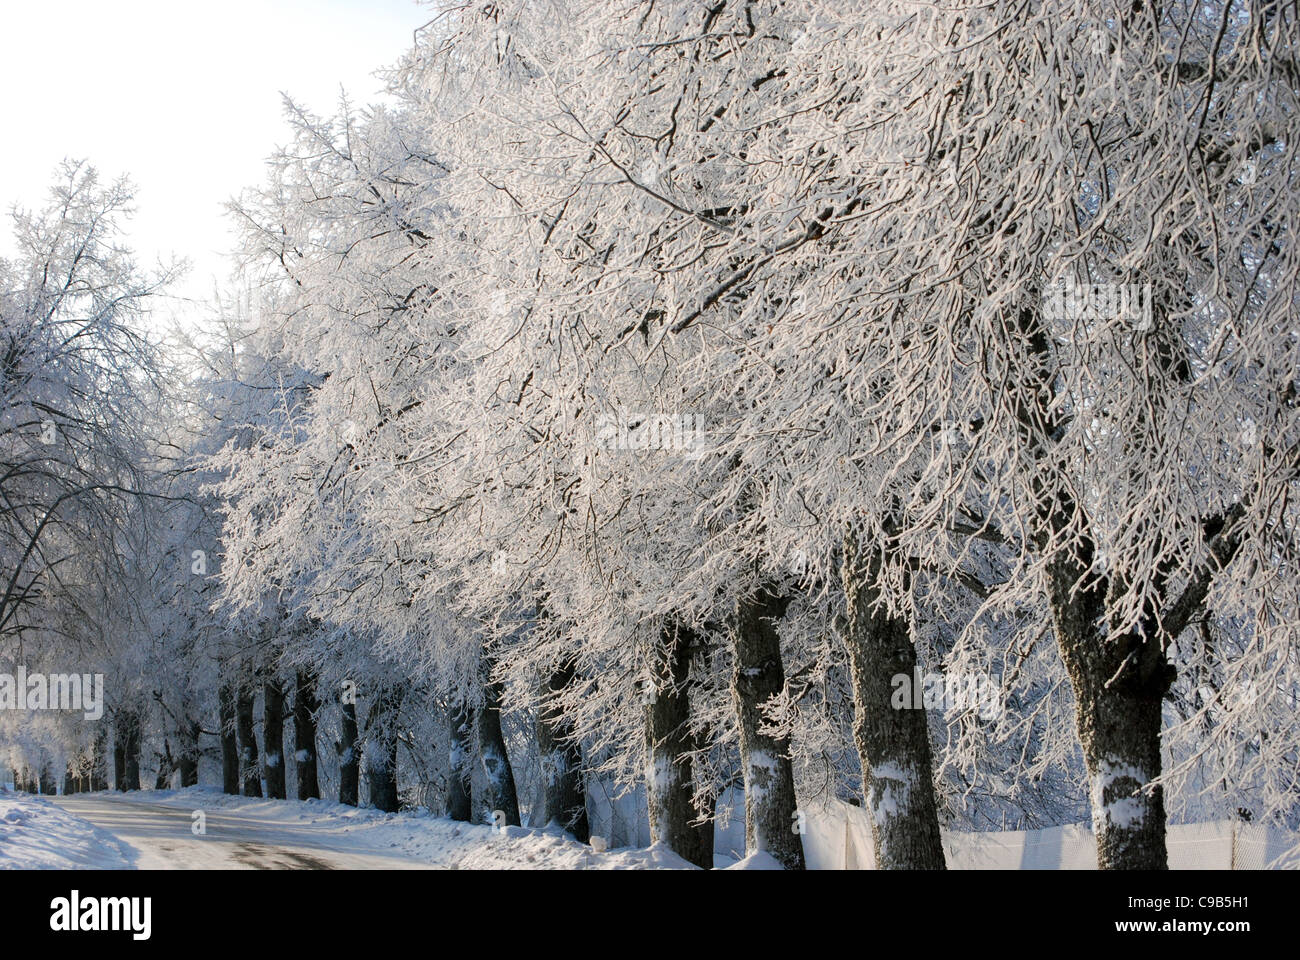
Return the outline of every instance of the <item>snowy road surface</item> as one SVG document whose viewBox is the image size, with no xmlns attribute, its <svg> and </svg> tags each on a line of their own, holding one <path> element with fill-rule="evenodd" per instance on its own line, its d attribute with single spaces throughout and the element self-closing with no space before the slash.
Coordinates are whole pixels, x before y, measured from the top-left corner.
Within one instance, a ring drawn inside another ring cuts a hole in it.
<svg viewBox="0 0 1300 960">
<path fill-rule="evenodd" d="M 399 850 L 383 850 L 319 821 L 295 823 L 267 815 L 269 803 L 222 810 L 171 805 L 99 794 L 49 798 L 58 806 L 121 840 L 134 854 L 133 866 L 143 869 L 430 869 L 451 864 L 439 864 L 413 858 Z M 194 810 L 202 811 L 206 819 L 204 835 L 193 834 Z"/>
<path fill-rule="evenodd" d="M 70 868 L 113 869 L 694 869 L 665 847 L 625 848 L 600 852 L 553 827 L 536 829 L 455 822 L 421 810 L 392 814 L 325 801 L 274 800 L 227 795 L 208 787 L 177 790 L 37 796 L 0 790 L 0 869 Z M 194 834 L 195 812 L 202 812 L 203 834 Z"/>
</svg>

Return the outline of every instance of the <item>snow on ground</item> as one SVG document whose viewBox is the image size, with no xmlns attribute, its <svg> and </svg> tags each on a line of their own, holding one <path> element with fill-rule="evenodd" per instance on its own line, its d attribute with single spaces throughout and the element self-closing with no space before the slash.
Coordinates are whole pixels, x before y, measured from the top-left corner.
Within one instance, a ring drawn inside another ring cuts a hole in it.
<svg viewBox="0 0 1300 960">
<path fill-rule="evenodd" d="M 0 869 L 127 869 L 134 866 L 134 850 L 114 836 L 86 821 L 69 814 L 48 799 L 0 790 Z"/>
<path fill-rule="evenodd" d="M 766 851 L 757 851 L 723 868 L 731 870 L 783 870 L 782 864 Z"/>
<path fill-rule="evenodd" d="M 505 828 L 457 822 L 418 811 L 389 814 L 322 801 L 283 801 L 230 796 L 208 787 L 182 790 L 84 794 L 53 798 L 0 791 L 0 868 L 327 869 L 696 869 L 662 846 L 626 847 L 600 853 L 555 829 Z M 972 834 L 944 833 L 949 866 L 955 869 L 1096 869 L 1095 845 L 1085 824 L 1036 831 Z M 1300 836 L 1271 827 L 1226 822 L 1170 826 L 1169 845 L 1171 868 L 1229 869 L 1300 868 Z M 842 805 L 809 817 L 803 845 L 810 869 L 859 869 L 872 865 L 870 822 L 864 809 Z M 738 861 L 724 852 L 715 855 L 715 867 L 746 870 L 779 868 L 771 857 L 760 852 Z M 743 846 L 743 822 L 718 831 L 717 848 L 728 853 Z M 193 833 L 200 812 L 204 833 Z"/>
<path fill-rule="evenodd" d="M 598 852 L 555 829 L 504 828 L 455 822 L 419 811 L 389 814 L 322 801 L 281 801 L 231 796 L 202 787 L 179 790 L 83 794 L 54 798 L 2 795 L 16 813 L 12 830 L 20 836 L 20 843 L 0 842 L 0 866 L 171 869 L 253 868 L 258 869 L 695 869 L 664 847 Z M 193 833 L 201 812 L 204 834 Z"/>
</svg>

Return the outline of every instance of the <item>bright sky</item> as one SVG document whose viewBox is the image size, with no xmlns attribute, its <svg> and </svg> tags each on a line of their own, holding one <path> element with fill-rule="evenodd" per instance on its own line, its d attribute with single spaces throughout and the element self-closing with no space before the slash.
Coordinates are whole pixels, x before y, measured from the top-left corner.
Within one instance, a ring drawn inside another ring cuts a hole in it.
<svg viewBox="0 0 1300 960">
<path fill-rule="evenodd" d="M 264 160 L 287 136 L 282 113 L 281 90 L 317 113 L 328 113 L 338 102 L 341 84 L 355 105 L 377 100 L 382 83 L 372 73 L 395 60 L 411 43 L 414 29 L 430 20 L 435 12 L 410 0 L 222 0 L 218 4 L 187 0 L 0 0 L 0 81 L 5 131 L 0 163 L 0 257 L 13 253 L 8 212 L 15 203 L 30 208 L 43 203 L 57 164 L 65 157 L 87 158 L 106 180 L 125 173 L 136 183 L 136 214 L 127 234 L 142 266 L 174 254 L 192 261 L 192 270 L 174 292 L 205 300 L 230 269 L 224 255 L 234 241 L 221 205 L 244 187 L 262 182 Z"/>
</svg>

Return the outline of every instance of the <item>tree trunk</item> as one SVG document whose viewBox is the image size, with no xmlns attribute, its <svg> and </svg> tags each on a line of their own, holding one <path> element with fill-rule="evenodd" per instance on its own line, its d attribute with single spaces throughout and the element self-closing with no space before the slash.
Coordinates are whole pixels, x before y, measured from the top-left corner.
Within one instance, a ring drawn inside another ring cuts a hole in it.
<svg viewBox="0 0 1300 960">
<path fill-rule="evenodd" d="M 239 795 L 239 753 L 236 730 L 236 699 L 232 685 L 223 683 L 219 688 L 218 694 L 220 742 L 222 759 L 223 792 L 227 794 Z"/>
<path fill-rule="evenodd" d="M 283 728 L 285 716 L 285 696 L 283 686 L 277 678 L 271 678 L 264 683 L 263 750 L 264 757 L 263 764 L 267 798 L 287 799 L 285 764 L 283 748 Z"/>
<path fill-rule="evenodd" d="M 76 778 L 74 775 L 71 761 L 66 766 L 62 793 L 65 795 L 70 795 L 76 792 Z"/>
<path fill-rule="evenodd" d="M 471 792 L 471 760 L 473 752 L 471 734 L 474 724 L 474 711 L 458 699 L 449 709 L 449 738 L 447 815 L 454 820 L 467 822 L 473 819 Z"/>
<path fill-rule="evenodd" d="M 118 790 L 129 791 L 140 789 L 140 762 L 141 734 L 139 716 L 131 711 L 122 711 L 118 716 L 116 725 L 117 743 L 115 750 L 115 764 L 118 768 L 119 777 L 116 785 Z M 117 763 L 116 750 L 121 752 L 121 764 Z"/>
<path fill-rule="evenodd" d="M 342 718 L 341 723 L 341 743 L 336 743 L 335 748 L 339 758 L 340 775 L 339 802 L 346 805 L 359 806 L 359 774 L 358 731 L 355 702 L 349 699 L 341 703 Z"/>
<path fill-rule="evenodd" d="M 1099 869 L 1167 870 L 1166 817 L 1162 788 L 1145 789 L 1161 772 L 1162 703 L 1174 675 L 1156 641 L 1145 641 L 1139 633 L 1127 634 L 1121 642 L 1110 642 L 1102 635 L 1104 584 L 1078 562 L 1065 558 L 1048 564 L 1048 588 L 1055 631 L 1074 693 L 1077 728 L 1090 780 L 1090 798 Z"/>
<path fill-rule="evenodd" d="M 296 673 L 296 687 L 294 707 L 295 753 L 298 800 L 320 799 L 320 792 L 317 774 L 316 735 L 316 715 L 320 707 L 317 697 L 315 677 L 304 670 Z"/>
<path fill-rule="evenodd" d="M 400 805 L 399 793 L 397 780 L 398 742 L 396 735 L 385 734 L 379 738 L 371 740 L 366 747 L 366 774 L 370 797 L 370 802 L 376 809 L 386 812 L 398 812 Z"/>
<path fill-rule="evenodd" d="M 164 753 L 158 756 L 159 763 L 155 783 L 155 789 L 164 790 L 169 788 L 171 775 L 175 768 L 175 763 L 172 757 L 169 744 L 165 739 L 164 746 Z"/>
<path fill-rule="evenodd" d="M 784 690 L 785 679 L 777 626 L 787 602 L 765 586 L 738 603 L 734 642 L 733 695 L 739 723 L 740 749 L 745 785 L 747 855 L 765 851 L 787 869 L 804 870 L 805 863 L 798 823 L 789 741 L 759 731 L 764 721 L 761 704 Z"/>
<path fill-rule="evenodd" d="M 896 708 L 892 702 L 894 678 L 902 676 L 910 686 L 916 672 L 917 660 L 907 621 L 891 615 L 881 603 L 877 583 L 884 557 L 882 548 L 863 550 L 855 536 L 848 537 L 844 547 L 843 579 L 848 611 L 848 624 L 845 639 L 849 654 L 854 696 L 854 736 L 861 763 L 864 795 L 871 818 L 876 869 L 945 869 L 945 860 L 939 827 L 925 709 Z"/>
<path fill-rule="evenodd" d="M 373 705 L 367 719 L 367 740 L 365 753 L 367 782 L 369 789 L 371 805 L 384 812 L 396 812 L 400 805 L 397 775 L 398 755 L 398 724 L 400 696 L 394 689 L 382 690 Z"/>
<path fill-rule="evenodd" d="M 699 641 L 694 632 L 679 624 L 666 624 L 651 654 L 651 678 L 645 691 L 646 775 L 651 844 L 663 844 L 684 859 L 704 869 L 713 867 L 713 822 L 693 824 L 697 814 L 692 799 L 694 791 L 692 753 L 698 745 L 690 727 L 689 679 L 692 649 Z"/>
<path fill-rule="evenodd" d="M 39 776 L 38 787 L 40 793 L 44 795 L 55 795 L 58 791 L 56 780 L 48 762 L 43 765 Z"/>
<path fill-rule="evenodd" d="M 254 691 L 240 686 L 236 699 L 236 729 L 242 774 L 242 792 L 245 797 L 263 797 L 258 746 L 255 735 L 254 718 L 255 696 Z"/>
<path fill-rule="evenodd" d="M 536 734 L 543 790 L 542 807 L 532 819 L 533 826 L 558 825 L 584 843 L 590 838 L 580 744 L 575 740 L 573 726 L 553 699 L 572 683 L 575 675 L 575 666 L 571 661 L 562 665 L 549 676 L 543 686 L 541 703 L 536 722 Z"/>
<path fill-rule="evenodd" d="M 1040 550 L 1054 550 L 1045 567 L 1045 589 L 1059 648 L 1073 689 L 1078 733 L 1090 779 L 1090 798 L 1099 869 L 1167 870 L 1166 819 L 1162 788 L 1145 789 L 1161 772 L 1162 701 L 1175 676 L 1160 642 L 1160 616 L 1148 608 L 1138 629 L 1122 631 L 1118 642 L 1106 639 L 1107 577 L 1096 568 L 1096 548 L 1087 511 L 1057 474 L 1055 438 L 1064 427 L 1053 404 L 1054 351 L 1049 334 L 1036 310 L 1019 310 L 1020 334 L 1035 358 L 1022 389 L 1013 394 L 1027 452 L 1038 464 L 1029 481 L 1035 509 L 1034 541 Z M 1169 570 L 1153 569 L 1155 595 L 1162 600 Z M 1214 552 L 1221 569 L 1232 555 Z M 1182 628 L 1165 624 L 1174 637 Z M 1170 360 L 1156 355 L 1157 364 Z"/>
<path fill-rule="evenodd" d="M 186 718 L 179 732 L 180 742 L 179 746 L 180 750 L 177 762 L 181 777 L 181 787 L 198 786 L 201 725 L 197 720 Z"/>
<path fill-rule="evenodd" d="M 98 727 L 93 743 L 91 766 L 89 774 L 89 791 L 103 791 L 108 789 L 106 762 L 107 734 L 105 729 L 102 725 Z"/>
<path fill-rule="evenodd" d="M 486 808 L 494 824 L 517 826 L 521 824 L 514 778 L 502 732 L 500 717 L 502 694 L 501 683 L 489 680 L 485 686 L 485 704 L 478 714 L 479 754 L 486 777 L 485 798 Z"/>
<path fill-rule="evenodd" d="M 114 789 L 120 791 L 125 790 L 125 754 L 123 740 L 120 732 L 115 730 L 113 755 L 114 773 L 114 779 L 113 783 Z"/>
</svg>

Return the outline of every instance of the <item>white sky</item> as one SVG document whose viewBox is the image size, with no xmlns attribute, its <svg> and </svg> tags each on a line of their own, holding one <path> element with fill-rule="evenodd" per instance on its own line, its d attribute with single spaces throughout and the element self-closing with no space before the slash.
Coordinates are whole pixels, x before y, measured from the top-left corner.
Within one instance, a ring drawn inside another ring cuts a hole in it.
<svg viewBox="0 0 1300 960">
<path fill-rule="evenodd" d="M 0 256 L 12 254 L 9 210 L 16 204 L 29 208 L 43 204 L 57 164 L 65 157 L 86 158 L 106 180 L 127 173 L 136 185 L 136 210 L 126 235 L 142 266 L 176 255 L 190 259 L 193 269 L 173 290 L 177 295 L 205 299 L 230 270 L 225 255 L 234 241 L 221 205 L 245 187 L 262 182 L 264 160 L 287 136 L 282 113 L 281 90 L 317 113 L 328 113 L 337 104 L 342 84 L 354 105 L 377 100 L 382 83 L 372 73 L 393 61 L 411 45 L 413 30 L 435 14 L 409 0 L 105 0 L 0 0 L 0 97 L 5 133 L 0 154 Z"/>
</svg>

